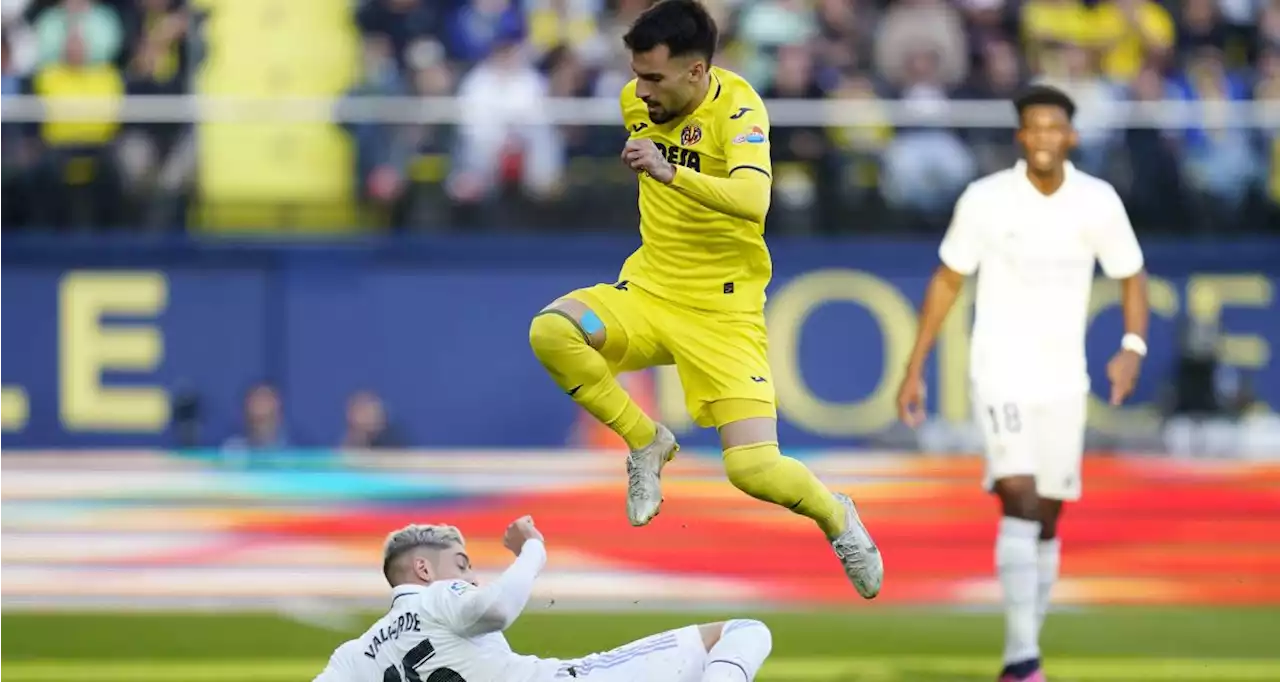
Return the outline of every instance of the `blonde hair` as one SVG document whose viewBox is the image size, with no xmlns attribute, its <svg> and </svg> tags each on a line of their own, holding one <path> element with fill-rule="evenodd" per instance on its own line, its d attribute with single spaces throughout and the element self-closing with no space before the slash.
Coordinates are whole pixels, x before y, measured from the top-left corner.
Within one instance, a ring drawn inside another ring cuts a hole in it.
<svg viewBox="0 0 1280 682">
<path fill-rule="evenodd" d="M 466 545 L 460 530 L 449 525 L 411 524 L 388 534 L 384 544 L 383 572 L 389 583 L 394 587 L 396 583 L 391 574 L 394 561 L 417 547 L 425 547 L 441 551 L 456 545 Z"/>
</svg>

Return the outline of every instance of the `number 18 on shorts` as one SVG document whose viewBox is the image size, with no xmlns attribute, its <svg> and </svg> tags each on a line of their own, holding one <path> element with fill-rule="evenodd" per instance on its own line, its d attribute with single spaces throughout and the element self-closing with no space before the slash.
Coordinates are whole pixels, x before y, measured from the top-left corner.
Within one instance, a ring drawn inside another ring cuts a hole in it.
<svg viewBox="0 0 1280 682">
<path fill-rule="evenodd" d="M 988 491 L 996 480 L 1017 476 L 1035 476 L 1039 497 L 1069 501 L 1078 500 L 1081 494 L 1081 470 L 1086 420 L 1086 401 L 1083 395 L 1048 400 L 1018 401 L 974 395 L 975 418 L 983 434 L 986 467 L 984 484 Z"/>
</svg>

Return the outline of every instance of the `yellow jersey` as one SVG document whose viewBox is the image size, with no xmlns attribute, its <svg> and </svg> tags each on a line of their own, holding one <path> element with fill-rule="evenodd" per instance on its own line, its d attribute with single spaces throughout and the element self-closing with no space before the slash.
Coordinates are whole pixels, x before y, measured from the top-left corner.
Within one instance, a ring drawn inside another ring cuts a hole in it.
<svg viewBox="0 0 1280 682">
<path fill-rule="evenodd" d="M 98 146 L 107 144 L 114 139 L 119 129 L 118 106 L 125 93 L 125 83 L 119 71 L 112 65 L 73 66 L 55 63 L 41 69 L 35 76 L 32 84 L 35 94 L 39 96 L 50 112 L 56 115 L 65 105 L 59 100 L 83 98 L 91 99 L 100 98 L 108 104 L 102 108 L 103 117 L 94 120 L 74 121 L 49 120 L 41 124 L 41 136 L 46 144 L 53 147 Z"/>
<path fill-rule="evenodd" d="M 1118 81 L 1128 81 L 1135 77 L 1141 69 L 1146 53 L 1143 34 L 1161 48 L 1167 49 L 1173 46 L 1176 36 L 1176 27 L 1168 11 L 1155 2 L 1143 2 L 1138 6 L 1136 20 L 1139 26 L 1133 26 L 1122 10 L 1113 2 L 1104 2 L 1093 9 L 1093 23 L 1094 39 L 1103 52 L 1101 64 L 1104 75 Z"/>
<path fill-rule="evenodd" d="M 772 276 L 772 261 L 763 236 L 764 222 L 731 216 L 706 207 L 682 191 L 642 174 L 639 179 L 639 199 L 641 246 L 625 261 L 619 278 L 661 298 L 693 308 L 716 311 L 763 311 L 766 288 Z M 710 86 L 702 103 L 690 115 L 659 125 L 649 119 L 646 105 L 637 97 L 635 79 L 623 88 L 620 99 L 623 118 L 631 139 L 652 139 L 680 173 L 686 170 L 724 179 L 737 172 L 754 172 L 772 178 L 768 117 L 759 94 L 741 76 L 717 66 L 710 69 Z"/>
</svg>

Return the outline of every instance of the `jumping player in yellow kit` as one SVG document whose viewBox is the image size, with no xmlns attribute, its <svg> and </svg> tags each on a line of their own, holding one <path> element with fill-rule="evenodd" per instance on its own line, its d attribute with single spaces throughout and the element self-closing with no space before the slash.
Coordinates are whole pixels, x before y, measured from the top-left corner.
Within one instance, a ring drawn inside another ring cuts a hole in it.
<svg viewBox="0 0 1280 682">
<path fill-rule="evenodd" d="M 620 386 L 615 374 L 658 365 L 676 365 L 690 413 L 699 425 L 718 428 L 728 479 L 743 492 L 813 519 L 825 533 L 855 588 L 866 599 L 878 595 L 884 573 L 881 556 L 848 496 L 831 492 L 799 461 L 782 455 L 778 445 L 775 397 L 767 355 L 764 302 L 773 267 L 762 233 L 772 191 L 768 117 L 759 94 L 739 75 L 711 65 L 718 30 L 705 8 L 693 0 L 663 0 L 641 15 L 624 38 L 637 77 L 622 90 L 620 105 L 629 135 L 621 160 L 638 173 L 641 246 L 624 264 L 618 282 L 576 290 L 553 302 L 532 319 L 529 338 L 535 354 L 562 390 L 628 442 L 628 513 L 632 526 L 646 525 L 661 506 L 660 470 L 679 450 L 672 432 L 651 420 Z"/>
</svg>

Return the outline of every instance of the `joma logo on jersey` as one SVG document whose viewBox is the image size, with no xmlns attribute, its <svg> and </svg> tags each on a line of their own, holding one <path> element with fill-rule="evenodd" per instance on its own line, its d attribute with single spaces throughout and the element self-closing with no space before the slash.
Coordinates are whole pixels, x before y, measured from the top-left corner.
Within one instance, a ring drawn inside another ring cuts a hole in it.
<svg viewBox="0 0 1280 682">
<path fill-rule="evenodd" d="M 687 149 L 674 145 L 665 145 L 660 142 L 655 142 L 658 149 L 668 162 L 672 164 L 688 168 L 695 171 L 700 171 L 701 161 L 699 153 L 695 151 Z"/>
</svg>

